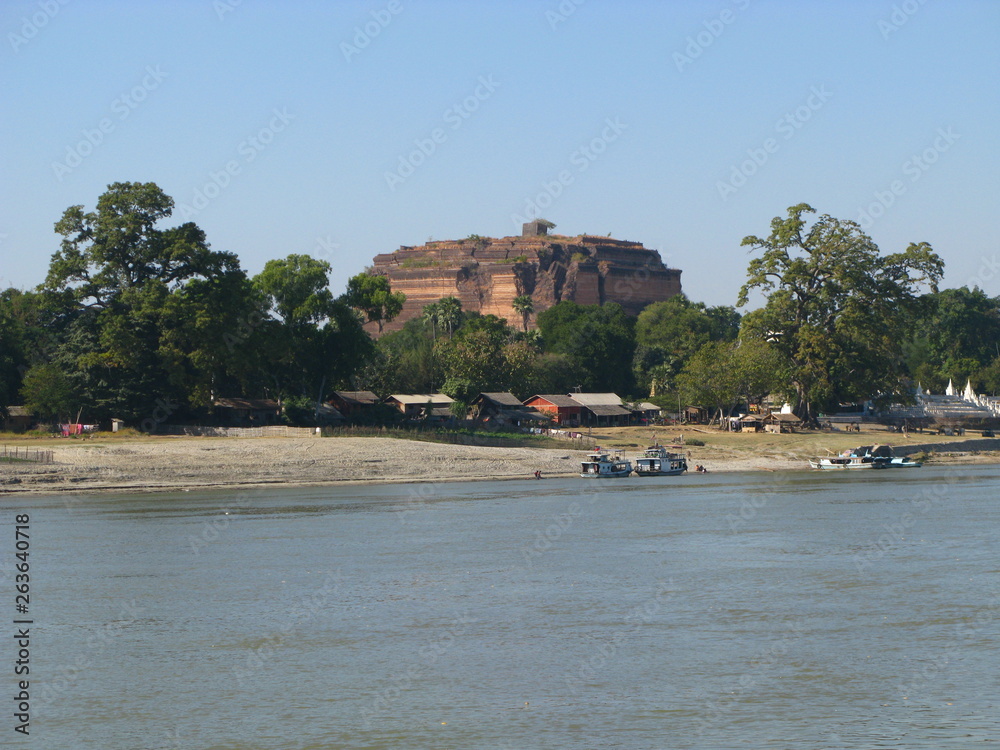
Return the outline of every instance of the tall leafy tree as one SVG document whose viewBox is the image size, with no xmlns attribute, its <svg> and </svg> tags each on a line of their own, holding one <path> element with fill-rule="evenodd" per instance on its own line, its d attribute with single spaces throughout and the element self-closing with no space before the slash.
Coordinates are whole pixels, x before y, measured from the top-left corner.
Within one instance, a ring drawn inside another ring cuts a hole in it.
<svg viewBox="0 0 1000 750">
<path fill-rule="evenodd" d="M 85 212 L 82 206 L 71 206 L 54 227 L 62 239 L 60 249 L 53 255 L 42 292 L 51 327 L 59 331 L 60 344 L 52 358 L 63 368 L 88 405 L 96 409 L 95 417 L 119 416 L 138 419 L 149 415 L 158 404 L 187 402 L 185 368 L 198 367 L 190 349 L 177 348 L 184 336 L 169 338 L 171 323 L 188 317 L 178 313 L 186 287 L 193 281 L 243 277 L 235 254 L 211 251 L 202 230 L 191 222 L 174 227 L 160 226 L 171 215 L 174 203 L 155 183 L 114 183 L 99 197 L 95 212 Z"/>
<path fill-rule="evenodd" d="M 16 289 L 8 289 L 0 293 L 0 418 L 5 417 L 7 406 L 13 405 L 18 396 L 23 371 L 27 369 L 28 355 L 28 333 L 24 322 L 17 312 L 18 305 L 23 295 Z"/>
<path fill-rule="evenodd" d="M 158 223 L 171 215 L 175 202 L 154 183 L 124 183 L 112 183 L 98 201 L 96 212 L 85 212 L 80 205 L 69 207 L 54 227 L 62 237 L 61 248 L 53 255 L 44 288 L 54 292 L 67 292 L 78 305 L 106 308 L 119 299 L 127 290 L 141 288 L 154 281 L 173 290 L 190 278 L 211 276 L 239 265 L 233 254 L 210 251 L 203 231 L 191 222 L 173 228 L 158 228 Z"/>
<path fill-rule="evenodd" d="M 538 314 L 537 321 L 546 352 L 567 355 L 583 373 L 583 382 L 578 384 L 591 391 L 611 391 L 624 395 L 632 393 L 633 383 L 631 366 L 635 350 L 634 319 L 628 316 L 617 302 L 604 305 L 580 305 L 571 301 L 562 301 Z"/>
<path fill-rule="evenodd" d="M 516 332 L 504 320 L 491 314 L 470 319 L 449 339 L 439 341 L 435 348 L 446 378 L 442 388 L 445 393 L 467 404 L 480 392 L 523 390 L 537 352 L 528 342 L 518 339 Z"/>
<path fill-rule="evenodd" d="M 783 384 L 783 374 L 780 354 L 767 342 L 758 340 L 744 340 L 736 342 L 715 341 L 706 343 L 685 365 L 678 377 L 678 385 L 682 393 L 691 402 L 714 409 L 718 419 L 734 412 L 738 407 L 760 402 L 772 392 L 780 390 Z"/>
<path fill-rule="evenodd" d="M 347 304 L 365 315 L 368 321 L 377 323 L 379 335 L 383 330 L 384 323 L 392 321 L 401 311 L 406 296 L 400 292 L 392 292 L 388 276 L 363 273 L 350 278 L 344 300 Z"/>
<path fill-rule="evenodd" d="M 72 384 L 61 368 L 53 364 L 39 364 L 29 369 L 25 374 L 21 394 L 26 410 L 45 419 L 57 420 L 62 419 L 68 420 L 74 409 L 80 403 L 74 395 Z"/>
<path fill-rule="evenodd" d="M 328 262 L 305 255 L 290 254 L 285 259 L 268 260 L 262 271 L 253 280 L 255 287 L 266 296 L 272 309 L 288 327 L 293 328 L 319 323 L 330 315 L 334 297 L 328 287 L 331 267 Z"/>
<path fill-rule="evenodd" d="M 924 296 L 924 314 L 914 329 L 906 347 L 907 360 L 912 377 L 927 388 L 940 391 L 949 380 L 964 382 L 966 378 L 971 378 L 975 384 L 983 378 L 982 374 L 996 358 L 1000 358 L 1000 297 L 990 298 L 981 289 L 962 287 Z"/>
<path fill-rule="evenodd" d="M 254 286 L 266 298 L 270 311 L 281 320 L 269 321 L 270 340 L 267 344 L 280 369 L 273 373 L 278 390 L 292 397 L 309 397 L 318 406 L 328 391 L 339 385 L 348 385 L 354 375 L 374 353 L 372 342 L 362 328 L 357 316 L 344 299 L 334 299 L 328 287 L 329 263 L 306 256 L 292 254 L 283 259 L 268 261 L 261 273 L 252 279 Z"/>
<path fill-rule="evenodd" d="M 690 301 L 682 292 L 662 302 L 652 303 L 642 310 L 636 321 L 636 351 L 633 363 L 633 369 L 638 385 L 644 390 L 660 392 L 673 387 L 675 377 L 694 354 L 707 343 L 714 341 L 733 341 L 739 333 L 740 315 L 733 307 L 706 307 L 703 303 Z"/>
<path fill-rule="evenodd" d="M 765 305 L 744 318 L 744 327 L 773 344 L 788 364 L 789 377 L 797 397 L 797 414 L 808 421 L 814 421 L 818 409 L 840 401 L 852 401 L 877 396 L 884 399 L 899 398 L 904 390 L 902 344 L 919 303 L 918 294 L 925 285 L 934 290 L 943 273 L 943 262 L 926 243 L 914 243 L 901 253 L 881 255 L 876 244 L 853 222 L 822 215 L 810 226 L 804 216 L 816 211 L 805 203 L 789 208 L 787 216 L 773 218 L 769 237 L 746 236 L 741 244 L 760 254 L 749 262 L 747 281 L 740 291 L 738 305 L 745 306 L 754 290 L 766 295 Z"/>
</svg>

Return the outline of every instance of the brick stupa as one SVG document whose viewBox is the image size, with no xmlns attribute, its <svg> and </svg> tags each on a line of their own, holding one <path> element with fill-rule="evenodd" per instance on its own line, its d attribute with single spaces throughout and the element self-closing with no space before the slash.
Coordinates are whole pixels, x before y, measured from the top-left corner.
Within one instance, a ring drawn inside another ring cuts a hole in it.
<svg viewBox="0 0 1000 750">
<path fill-rule="evenodd" d="M 421 316 L 424 306 L 451 295 L 461 300 L 463 310 L 504 317 L 518 329 L 523 319 L 512 307 L 513 298 L 527 294 L 533 298 L 534 310 L 528 328 L 534 327 L 534 316 L 564 299 L 587 305 L 617 302 L 631 315 L 637 315 L 647 304 L 665 300 L 681 292 L 680 270 L 665 267 L 658 251 L 645 248 L 641 243 L 589 235 L 565 236 L 548 234 L 555 225 L 543 219 L 524 224 L 522 235 L 499 238 L 472 237 L 462 240 L 432 241 L 417 247 L 404 246 L 394 253 L 375 255 L 372 272 L 388 276 L 392 290 L 407 295 L 401 315 L 384 326 L 383 334 L 399 330 L 407 320 Z"/>
</svg>

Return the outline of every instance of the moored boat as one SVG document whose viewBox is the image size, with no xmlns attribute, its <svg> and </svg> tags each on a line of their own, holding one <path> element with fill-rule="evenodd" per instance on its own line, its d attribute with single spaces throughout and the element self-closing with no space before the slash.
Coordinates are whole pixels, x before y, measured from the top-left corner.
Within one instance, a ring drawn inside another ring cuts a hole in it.
<svg viewBox="0 0 1000 750">
<path fill-rule="evenodd" d="M 885 445 L 876 445 L 872 446 L 862 446 L 852 449 L 846 449 L 840 455 L 810 459 L 809 463 L 813 469 L 834 470 L 845 469 L 849 470 L 864 469 L 910 468 L 919 467 L 923 464 L 906 457 L 896 457 L 891 446 Z"/>
<path fill-rule="evenodd" d="M 588 455 L 587 460 L 581 462 L 581 477 L 593 478 L 616 477 L 625 477 L 632 473 L 632 465 L 630 461 L 626 460 L 619 454 L 611 455 L 606 451 L 598 449 Z"/>
<path fill-rule="evenodd" d="M 658 444 L 654 444 L 646 449 L 641 456 L 636 459 L 634 470 L 637 476 L 675 476 L 684 473 L 687 469 L 686 456 L 681 453 L 675 453 L 668 451 L 665 447 Z"/>
</svg>

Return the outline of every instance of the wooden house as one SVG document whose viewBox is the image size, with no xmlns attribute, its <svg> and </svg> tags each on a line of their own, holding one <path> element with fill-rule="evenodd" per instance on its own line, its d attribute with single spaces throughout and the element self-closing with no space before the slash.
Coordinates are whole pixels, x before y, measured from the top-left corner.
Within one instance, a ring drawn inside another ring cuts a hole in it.
<svg viewBox="0 0 1000 750">
<path fill-rule="evenodd" d="M 542 423 L 548 420 L 547 416 L 524 404 L 512 394 L 508 392 L 485 392 L 477 395 L 470 405 L 470 409 L 473 418 L 485 424 L 512 425 L 522 426 Z"/>
<path fill-rule="evenodd" d="M 334 391 L 329 401 L 332 406 L 346 418 L 362 416 L 372 410 L 380 403 L 380 399 L 375 393 L 368 391 Z"/>
<path fill-rule="evenodd" d="M 624 426 L 630 423 L 632 415 L 630 410 L 625 407 L 620 397 L 613 393 L 573 393 L 568 396 L 581 405 L 581 422 L 588 425 L 599 426 Z"/>
<path fill-rule="evenodd" d="M 277 401 L 270 399 L 218 398 L 213 401 L 213 411 L 218 422 L 225 426 L 251 426 L 255 427 L 276 424 L 280 421 L 281 407 Z"/>
<path fill-rule="evenodd" d="M 583 406 L 565 394 L 543 394 L 532 396 L 524 401 L 524 406 L 532 408 L 541 414 L 547 417 L 555 424 L 565 427 L 579 427 L 581 414 Z"/>
<path fill-rule="evenodd" d="M 451 416 L 450 410 L 453 399 L 444 394 L 438 393 L 434 394 L 392 394 L 384 401 L 397 409 L 405 416 L 410 419 L 431 418 L 446 418 Z"/>
<path fill-rule="evenodd" d="M 8 406 L 6 409 L 6 418 L 0 414 L 0 426 L 5 431 L 22 432 L 29 430 L 32 424 L 33 420 L 31 415 L 24 406 Z"/>
<path fill-rule="evenodd" d="M 650 424 L 660 419 L 662 414 L 661 407 L 650 402 L 640 402 L 629 405 L 634 420 L 642 424 Z"/>
</svg>

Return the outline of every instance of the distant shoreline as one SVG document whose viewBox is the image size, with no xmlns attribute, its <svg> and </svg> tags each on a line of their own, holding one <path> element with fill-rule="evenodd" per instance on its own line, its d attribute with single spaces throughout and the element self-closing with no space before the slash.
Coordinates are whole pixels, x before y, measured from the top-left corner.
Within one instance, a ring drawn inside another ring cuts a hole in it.
<svg viewBox="0 0 1000 750">
<path fill-rule="evenodd" d="M 130 493 L 226 490 L 252 491 L 276 487 L 313 487 L 364 484 L 391 484 L 531 479 L 537 469 L 545 477 L 576 477 L 584 451 L 572 445 L 565 448 L 516 448 L 469 446 L 375 437 L 315 438 L 135 438 L 131 439 L 44 441 L 44 448 L 55 450 L 54 464 L 0 463 L 0 494 Z M 1000 440 L 970 438 L 912 445 L 891 434 L 806 434 L 782 436 L 733 436 L 698 432 L 709 444 L 684 448 L 690 462 L 703 464 L 712 472 L 808 470 L 807 458 L 811 455 L 839 450 L 843 444 L 891 443 L 903 452 L 935 451 L 932 465 L 1000 463 Z M 625 454 L 634 458 L 649 429 L 614 430 L 599 437 L 609 447 L 626 444 Z M 18 444 L 33 447 L 43 441 L 22 441 Z M 663 429 L 658 427 L 663 442 L 669 442 Z"/>
</svg>

